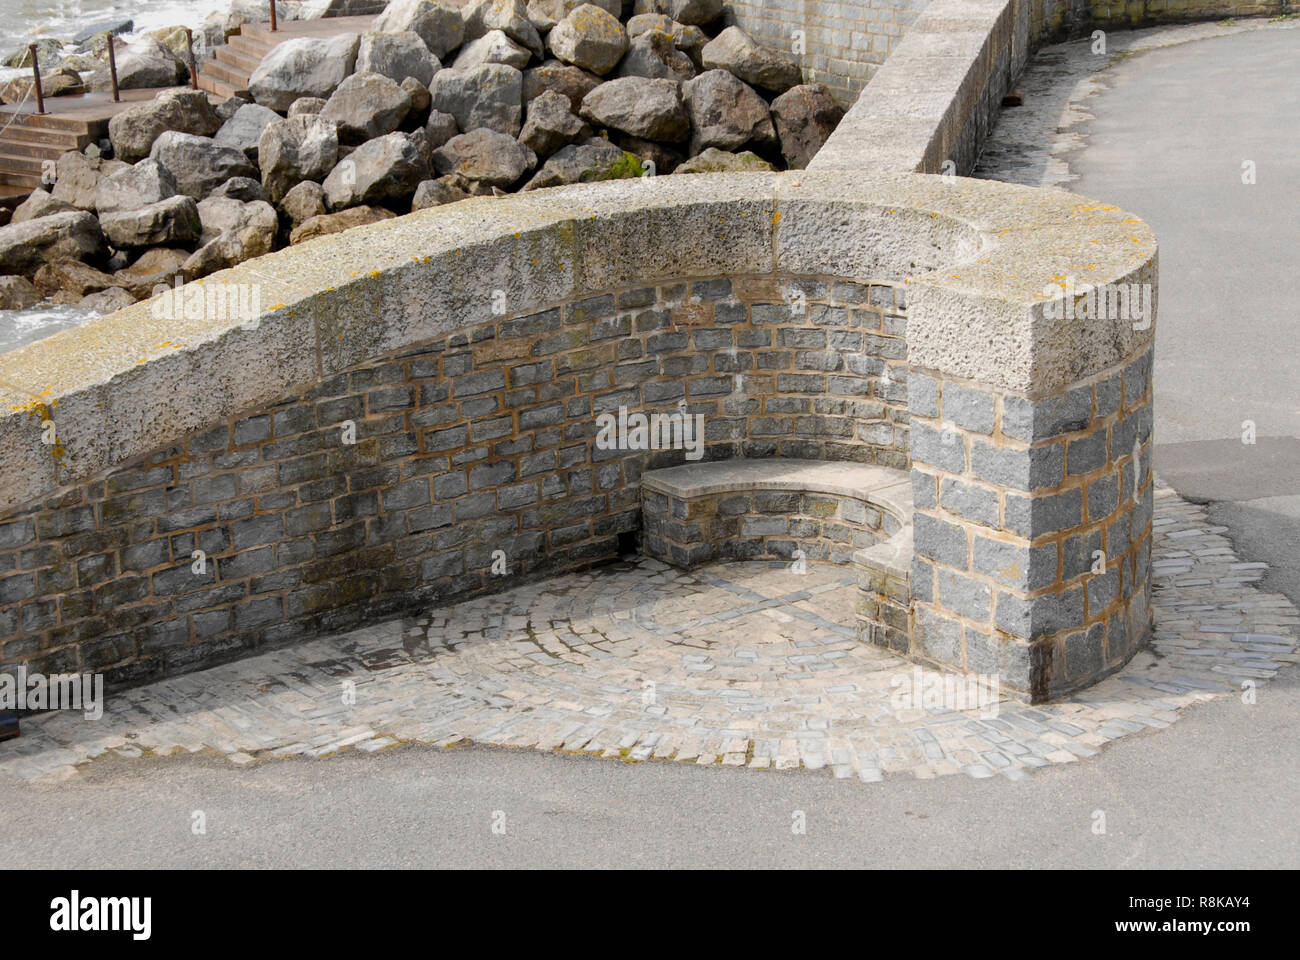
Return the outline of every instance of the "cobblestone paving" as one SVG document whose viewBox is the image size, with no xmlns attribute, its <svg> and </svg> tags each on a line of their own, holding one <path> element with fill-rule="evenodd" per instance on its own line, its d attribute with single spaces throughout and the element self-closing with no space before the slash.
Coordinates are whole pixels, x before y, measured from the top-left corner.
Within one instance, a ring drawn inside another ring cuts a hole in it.
<svg viewBox="0 0 1300 960">
<path fill-rule="evenodd" d="M 912 664 L 854 639 L 854 582 L 849 567 L 809 563 L 806 575 L 765 563 L 720 563 L 687 573 L 645 559 L 564 577 L 431 612 L 421 619 L 389 622 L 125 692 L 109 700 L 103 719 L 93 723 L 74 713 L 50 713 L 24 720 L 22 738 L 0 746 L 0 777 L 77 777 L 76 766 L 108 752 L 128 757 L 215 749 L 239 765 L 293 755 L 323 757 L 349 748 L 375 752 L 405 741 L 447 746 L 465 742 L 576 752 L 615 758 L 829 771 L 837 778 L 877 781 L 889 774 L 1025 777 L 1035 768 L 1090 758 L 1111 741 L 1168 725 L 1199 700 L 1242 693 L 1243 682 L 1264 682 L 1296 657 L 1295 627 L 1300 619 L 1290 601 L 1252 586 L 1267 573 L 1265 564 L 1241 562 L 1202 509 L 1161 488 L 1156 499 L 1154 576 L 1155 642 L 1124 670 L 1074 698 L 1033 708 L 1009 700 L 955 712 L 936 706 L 902 708 L 894 681 L 914 677 Z"/>
</svg>

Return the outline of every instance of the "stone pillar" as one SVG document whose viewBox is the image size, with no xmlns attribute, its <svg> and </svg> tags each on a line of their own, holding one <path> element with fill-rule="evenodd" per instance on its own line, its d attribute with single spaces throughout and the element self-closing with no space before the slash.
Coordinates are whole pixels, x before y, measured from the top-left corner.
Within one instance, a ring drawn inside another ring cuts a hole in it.
<svg viewBox="0 0 1300 960">
<path fill-rule="evenodd" d="M 1089 685 L 1124 665 L 1150 635 L 1150 557 L 1152 510 L 1151 316 L 1135 324 L 1126 319 L 1061 320 L 1040 302 L 1027 309 L 1022 332 L 1002 318 L 1007 333 L 981 360 L 978 330 L 990 327 L 991 320 L 917 296 L 913 322 L 920 344 L 909 378 L 915 552 L 912 564 L 913 630 L 908 654 L 916 659 L 976 674 L 997 674 L 1004 692 L 1036 703 Z M 944 358 L 932 346 L 964 328 L 973 346 Z M 1141 277 L 1154 290 L 1153 262 Z"/>
</svg>

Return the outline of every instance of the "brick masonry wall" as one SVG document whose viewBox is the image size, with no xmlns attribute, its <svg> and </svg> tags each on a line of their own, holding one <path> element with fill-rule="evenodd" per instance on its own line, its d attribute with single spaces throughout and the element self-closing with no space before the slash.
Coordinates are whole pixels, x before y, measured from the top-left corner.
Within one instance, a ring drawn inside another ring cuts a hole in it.
<svg viewBox="0 0 1300 960">
<path fill-rule="evenodd" d="M 844 107 L 850 106 L 876 69 L 896 47 L 930 0 L 756 0 L 752 2 L 734 2 L 727 3 L 727 22 L 739 26 L 760 43 L 794 55 L 803 68 L 805 81 L 825 83 Z M 802 31 L 803 53 L 795 52 L 796 31 Z"/>
<path fill-rule="evenodd" d="M 1003 685 L 1037 701 L 1088 685 L 1123 665 L 1148 640 L 1150 593 L 1149 561 L 1153 498 L 1151 471 L 1151 354 L 1149 350 L 1128 363 L 1075 386 L 1058 397 L 1034 402 L 1018 395 L 911 371 L 911 395 L 915 545 L 911 586 L 914 604 L 912 655 L 976 673 L 999 674 Z"/>
<path fill-rule="evenodd" d="M 792 559 L 799 550 L 803 559 L 848 563 L 854 551 L 871 545 L 899 530 L 901 523 L 866 500 L 812 492 L 764 491 L 732 492 L 687 498 L 647 490 L 643 492 L 644 554 L 687 568 L 716 559 Z"/>
<path fill-rule="evenodd" d="M 526 316 L 507 316 L 321 381 L 311 392 L 231 420 L 0 519 L 0 664 L 45 672 L 102 672 L 113 686 L 196 669 L 245 654 L 615 557 L 623 536 L 640 529 L 640 472 L 683 462 L 683 451 L 638 452 L 595 448 L 596 416 L 619 409 L 676 411 L 679 400 L 706 419 L 706 459 L 777 456 L 866 462 L 901 468 L 909 463 L 905 301 L 895 286 L 815 278 L 766 276 L 704 279 L 614 291 Z M 508 575 L 490 572 L 497 550 L 504 551 Z M 348 421 L 355 425 L 355 443 L 344 443 Z"/>
</svg>

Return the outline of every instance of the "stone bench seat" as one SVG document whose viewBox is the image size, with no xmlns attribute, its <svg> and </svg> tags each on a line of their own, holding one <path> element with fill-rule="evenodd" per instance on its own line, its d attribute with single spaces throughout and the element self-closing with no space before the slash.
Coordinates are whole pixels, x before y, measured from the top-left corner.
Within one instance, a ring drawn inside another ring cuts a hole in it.
<svg viewBox="0 0 1300 960">
<path fill-rule="evenodd" d="M 641 479 L 644 554 L 687 569 L 717 559 L 797 559 L 801 558 L 851 563 L 855 552 L 888 543 L 903 534 L 910 545 L 912 502 L 910 477 L 906 471 L 869 464 L 774 458 L 701 462 L 645 472 Z"/>
</svg>

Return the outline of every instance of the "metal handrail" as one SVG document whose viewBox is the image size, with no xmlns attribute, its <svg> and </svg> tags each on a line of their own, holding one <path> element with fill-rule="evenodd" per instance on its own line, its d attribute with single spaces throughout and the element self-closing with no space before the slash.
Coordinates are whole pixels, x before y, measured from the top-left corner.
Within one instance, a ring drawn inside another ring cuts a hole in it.
<svg viewBox="0 0 1300 960">
<path fill-rule="evenodd" d="M 114 102 L 120 102 L 117 71 L 116 66 L 114 36 L 110 33 L 107 38 L 111 80 L 113 97 Z"/>
<path fill-rule="evenodd" d="M 276 0 L 269 0 L 271 29 L 274 32 L 278 30 L 277 14 L 276 9 Z"/>
<path fill-rule="evenodd" d="M 36 44 L 33 43 L 28 46 L 32 59 L 32 66 L 34 74 L 34 86 L 39 114 L 46 114 L 39 66 L 37 48 Z"/>
<path fill-rule="evenodd" d="M 198 90 L 198 72 L 193 47 L 193 39 L 192 30 L 186 26 L 185 31 L 187 38 L 187 46 L 192 89 Z"/>
</svg>

